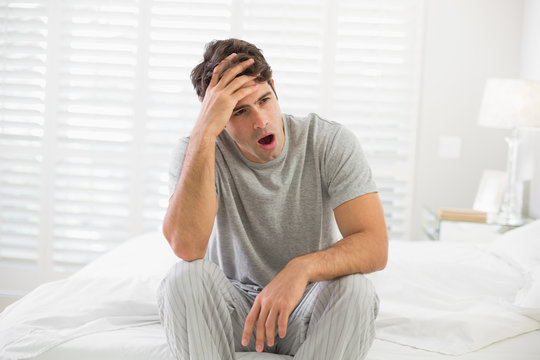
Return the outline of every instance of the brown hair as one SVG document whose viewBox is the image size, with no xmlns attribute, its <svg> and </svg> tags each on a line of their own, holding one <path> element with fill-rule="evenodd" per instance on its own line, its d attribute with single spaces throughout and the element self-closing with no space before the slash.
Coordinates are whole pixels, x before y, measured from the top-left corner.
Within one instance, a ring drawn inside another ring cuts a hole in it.
<svg viewBox="0 0 540 360">
<path fill-rule="evenodd" d="M 237 39 L 228 39 L 224 40 L 214 40 L 207 44 L 205 52 L 203 56 L 203 61 L 194 68 L 191 73 L 191 80 L 194 87 L 199 98 L 204 98 L 207 89 L 212 77 L 214 68 L 226 57 L 233 53 L 237 54 L 225 67 L 222 74 L 231 67 L 241 62 L 251 58 L 255 60 L 253 64 L 237 76 L 246 75 L 255 76 L 253 75 L 260 74 L 255 80 L 258 82 L 268 82 L 274 91 L 273 85 L 271 81 L 272 75 L 272 70 L 262 54 L 261 50 L 251 43 Z"/>
</svg>

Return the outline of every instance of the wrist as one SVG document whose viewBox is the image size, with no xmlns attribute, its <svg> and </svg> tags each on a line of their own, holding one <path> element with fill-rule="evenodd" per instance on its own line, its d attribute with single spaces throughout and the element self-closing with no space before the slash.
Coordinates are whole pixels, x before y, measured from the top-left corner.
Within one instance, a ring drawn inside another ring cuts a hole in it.
<svg viewBox="0 0 540 360">
<path fill-rule="evenodd" d="M 215 145 L 217 137 L 217 135 L 210 131 L 203 129 L 202 129 L 195 127 L 190 135 L 190 140 L 194 141 L 201 144 Z"/>
<path fill-rule="evenodd" d="M 295 273 L 307 283 L 310 282 L 314 282 L 314 275 L 313 262 L 310 258 L 311 253 L 306 255 L 300 256 L 293 259 L 288 263 L 288 267 L 289 265 Z"/>
<path fill-rule="evenodd" d="M 212 138 L 215 140 L 224 129 L 228 121 L 228 117 L 224 119 L 220 116 L 213 116 L 206 114 L 205 116 L 201 116 L 196 122 L 194 127 L 193 132 L 197 133 L 205 137 Z"/>
</svg>

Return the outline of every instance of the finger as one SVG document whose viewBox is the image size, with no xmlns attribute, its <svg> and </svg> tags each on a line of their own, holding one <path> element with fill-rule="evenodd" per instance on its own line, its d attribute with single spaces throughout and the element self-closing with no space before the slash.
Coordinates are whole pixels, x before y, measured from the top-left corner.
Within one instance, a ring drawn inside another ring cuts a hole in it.
<svg viewBox="0 0 540 360">
<path fill-rule="evenodd" d="M 285 337 L 287 332 L 288 320 L 289 314 L 285 312 L 280 312 L 278 320 L 278 334 L 280 338 L 284 338 Z"/>
<path fill-rule="evenodd" d="M 236 53 L 232 53 L 223 59 L 213 70 L 213 74 L 210 82 L 208 87 L 214 87 L 219 81 L 222 70 L 228 62 L 238 55 Z"/>
<path fill-rule="evenodd" d="M 277 310 L 273 309 L 271 309 L 269 313 L 265 324 L 265 328 L 267 341 L 268 346 L 272 347 L 274 344 L 275 337 L 276 323 L 278 314 Z"/>
<path fill-rule="evenodd" d="M 248 346 L 254 327 L 259 315 L 260 310 L 260 306 L 258 302 L 256 300 L 246 319 L 242 337 L 242 345 L 244 346 Z"/>
<path fill-rule="evenodd" d="M 255 81 L 258 75 L 243 75 L 237 77 L 228 84 L 225 91 L 229 92 L 231 94 L 240 89 L 243 87 L 248 87 L 248 86 L 256 84 L 257 82 Z"/>
<path fill-rule="evenodd" d="M 228 69 L 223 73 L 221 78 L 216 86 L 219 86 L 226 87 L 236 76 L 244 71 L 254 63 L 254 59 L 248 59 L 246 60 L 241 62 Z"/>
<path fill-rule="evenodd" d="M 263 351 L 265 338 L 266 337 L 265 326 L 269 311 L 264 308 L 262 308 L 257 321 L 256 332 L 256 350 L 257 352 L 261 352 Z"/>
<path fill-rule="evenodd" d="M 255 82 L 255 78 L 251 77 L 251 80 L 245 81 L 247 82 L 242 81 L 238 83 L 234 86 L 236 89 L 232 89 L 233 87 L 231 84 L 231 93 L 232 98 L 238 102 L 240 100 L 244 97 L 253 92 L 257 90 L 260 84 L 261 83 Z"/>
<path fill-rule="evenodd" d="M 260 84 L 256 82 L 256 84 L 251 85 L 240 88 L 240 89 L 233 93 L 233 99 L 237 102 L 254 92 L 259 88 Z"/>
</svg>

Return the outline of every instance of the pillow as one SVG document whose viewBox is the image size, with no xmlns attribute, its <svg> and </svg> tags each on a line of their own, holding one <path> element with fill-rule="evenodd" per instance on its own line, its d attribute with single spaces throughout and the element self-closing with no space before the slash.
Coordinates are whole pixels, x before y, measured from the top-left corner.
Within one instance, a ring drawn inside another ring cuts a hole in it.
<svg viewBox="0 0 540 360">
<path fill-rule="evenodd" d="M 515 305 L 526 308 L 535 308 L 540 310 L 540 265 L 537 265 L 531 270 L 527 273 L 525 279 L 525 283 L 517 294 L 515 299 L 514 304 Z"/>
<path fill-rule="evenodd" d="M 517 266 L 523 270 L 528 271 L 540 264 L 540 219 L 533 222 L 507 232 L 495 240 L 493 244 L 489 248 L 491 252 L 513 265 Z"/>
</svg>

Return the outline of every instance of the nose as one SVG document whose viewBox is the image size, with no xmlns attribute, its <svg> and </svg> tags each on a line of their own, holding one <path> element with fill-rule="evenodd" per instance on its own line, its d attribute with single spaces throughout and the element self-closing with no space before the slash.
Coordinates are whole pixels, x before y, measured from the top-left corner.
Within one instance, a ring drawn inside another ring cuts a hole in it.
<svg viewBox="0 0 540 360">
<path fill-rule="evenodd" d="M 267 126 L 268 122 L 267 118 L 266 118 L 262 112 L 258 110 L 254 110 L 253 113 L 253 125 L 255 129 L 260 128 L 264 128 Z"/>
</svg>

